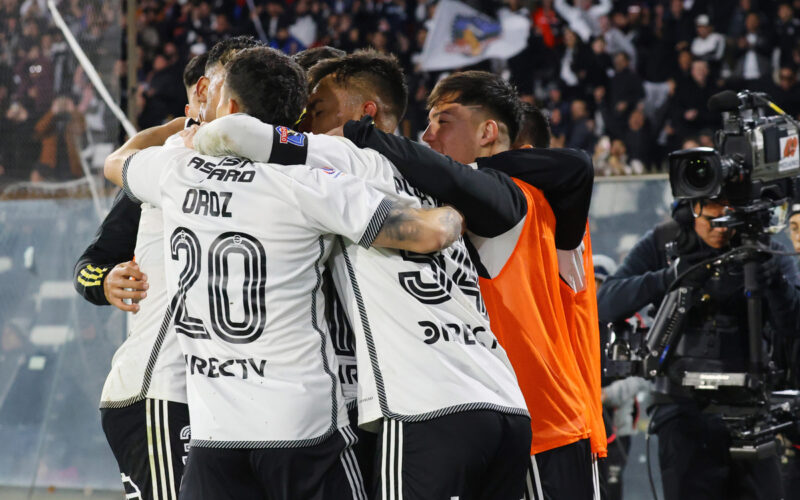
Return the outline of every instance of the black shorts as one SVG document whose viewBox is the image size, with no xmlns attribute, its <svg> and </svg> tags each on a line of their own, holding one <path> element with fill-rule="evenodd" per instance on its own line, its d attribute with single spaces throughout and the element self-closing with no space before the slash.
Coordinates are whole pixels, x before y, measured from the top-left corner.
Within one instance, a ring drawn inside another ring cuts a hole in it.
<svg viewBox="0 0 800 500">
<path fill-rule="evenodd" d="M 343 427 L 318 445 L 300 448 L 243 449 L 191 447 L 180 491 L 180 500 L 367 500 L 363 482 L 352 448 L 356 439 L 350 427 Z"/>
<path fill-rule="evenodd" d="M 158 500 L 176 500 L 189 446 L 190 432 L 188 407 L 186 404 L 154 399 L 146 399 L 122 408 L 104 408 L 100 410 L 102 426 L 112 451 L 117 461 L 127 499 Z"/>
<path fill-rule="evenodd" d="M 373 484 L 373 468 L 377 442 L 377 436 L 374 432 L 369 432 L 358 427 L 358 407 L 348 410 L 348 414 L 350 425 L 358 440 L 353 447 L 356 459 L 362 475 L 365 487 Z"/>
<path fill-rule="evenodd" d="M 558 500 L 562 499 L 579 500 L 592 500 L 599 493 L 597 468 L 592 455 L 589 439 L 584 439 L 573 443 L 542 452 L 530 457 L 530 465 L 525 496 L 525 500 Z"/>
<path fill-rule="evenodd" d="M 453 414 L 415 423 L 384 419 L 378 438 L 374 479 L 372 488 L 373 498 L 381 500 L 397 499 L 412 500 L 449 499 L 468 500 L 519 500 L 523 495 L 530 450 L 531 431 L 529 418 L 505 414 L 488 410 L 477 410 Z"/>
</svg>

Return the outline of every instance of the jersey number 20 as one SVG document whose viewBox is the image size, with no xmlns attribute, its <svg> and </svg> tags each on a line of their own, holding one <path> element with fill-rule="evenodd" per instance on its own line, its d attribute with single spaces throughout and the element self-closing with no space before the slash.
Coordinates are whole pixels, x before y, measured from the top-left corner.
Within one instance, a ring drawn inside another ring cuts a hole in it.
<svg viewBox="0 0 800 500">
<path fill-rule="evenodd" d="M 212 331 L 224 341 L 240 344 L 252 342 L 259 338 L 266 324 L 266 255 L 263 247 L 257 239 L 245 233 L 227 232 L 219 235 L 209 247 L 207 264 L 209 295 L 209 308 Z M 202 249 L 198 237 L 189 228 L 177 227 L 172 235 L 170 241 L 172 259 L 177 261 L 182 250 L 185 254 L 185 265 L 179 276 L 178 291 L 172 302 L 175 312 L 175 324 L 177 332 L 193 338 L 210 338 L 202 320 L 188 315 L 185 305 L 186 293 L 196 282 L 201 272 Z M 242 255 L 244 279 L 242 289 L 242 301 L 243 319 L 239 321 L 232 320 L 228 289 L 228 259 L 233 254 Z"/>
</svg>

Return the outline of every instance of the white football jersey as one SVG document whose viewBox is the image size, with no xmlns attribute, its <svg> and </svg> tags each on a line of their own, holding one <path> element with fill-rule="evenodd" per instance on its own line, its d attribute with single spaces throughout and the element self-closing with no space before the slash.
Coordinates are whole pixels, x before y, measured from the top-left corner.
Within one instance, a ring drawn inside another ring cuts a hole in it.
<svg viewBox="0 0 800 500">
<path fill-rule="evenodd" d="M 328 316 L 328 324 L 337 360 L 339 372 L 339 380 L 348 410 L 355 408 L 357 404 L 358 389 L 357 380 L 357 364 L 355 352 L 355 338 L 344 308 L 338 295 L 334 290 L 333 277 L 330 272 L 324 276 L 330 283 L 326 296 L 327 301 L 326 308 Z"/>
<path fill-rule="evenodd" d="M 187 403 L 184 360 L 178 341 L 169 321 L 165 319 L 168 303 L 165 279 L 163 239 L 163 221 L 161 209 L 143 202 L 134 252 L 136 262 L 148 278 L 147 297 L 139 302 L 140 309 L 136 314 L 128 313 L 128 331 L 126 339 L 113 356 L 110 370 L 103 387 L 100 408 L 121 408 L 146 398 L 150 398 L 183 403 Z M 183 147 L 182 138 L 177 133 L 167 140 L 166 146 Z"/>
<path fill-rule="evenodd" d="M 385 196 L 354 176 L 331 169 L 256 164 L 240 158 L 203 156 L 188 148 L 148 148 L 130 157 L 123 170 L 124 187 L 131 197 L 163 208 L 167 291 L 170 302 L 167 315 L 173 318 L 187 369 L 187 391 L 192 427 L 192 446 L 227 448 L 297 447 L 315 445 L 349 421 L 337 377 L 337 366 L 325 321 L 322 275 L 334 233 L 369 247 L 392 206 Z"/>
<path fill-rule="evenodd" d="M 508 358 L 491 331 L 478 284 L 478 277 L 462 239 L 441 253 L 424 255 L 373 248 L 360 248 L 338 237 L 332 266 L 337 288 L 356 334 L 359 393 L 359 424 L 367 425 L 383 417 L 419 421 L 465 410 L 489 409 L 511 414 L 528 415 L 527 408 Z M 195 146 L 202 150 L 234 151 L 257 160 L 281 163 L 304 163 L 317 168 L 334 168 L 360 177 L 402 205 L 434 207 L 437 201 L 411 186 L 386 158 L 371 150 L 361 150 L 346 139 L 323 135 L 301 134 L 282 127 L 270 127 L 247 115 L 232 115 L 206 125 L 208 129 L 196 135 Z"/>
</svg>

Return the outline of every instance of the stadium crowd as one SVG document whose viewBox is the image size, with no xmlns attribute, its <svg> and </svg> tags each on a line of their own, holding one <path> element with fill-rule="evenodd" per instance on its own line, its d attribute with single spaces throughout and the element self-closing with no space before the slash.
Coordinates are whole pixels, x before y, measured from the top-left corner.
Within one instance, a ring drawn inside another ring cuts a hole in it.
<svg viewBox="0 0 800 500">
<path fill-rule="evenodd" d="M 549 111 L 554 145 L 581 148 L 593 154 L 598 175 L 619 175 L 661 171 L 667 152 L 686 146 L 710 145 L 719 119 L 704 106 L 709 96 L 721 90 L 747 88 L 764 91 L 794 116 L 800 114 L 800 84 L 796 81 L 800 58 L 800 1 L 714 0 L 532 0 L 504 0 L 503 6 L 532 18 L 527 48 L 510 60 L 481 63 L 478 69 L 490 69 L 509 77 L 526 99 Z M 349 51 L 365 47 L 397 54 L 408 76 L 410 92 L 409 110 L 399 128 L 403 135 L 419 139 L 427 124 L 425 98 L 443 72 L 424 72 L 417 63 L 436 9 L 436 2 L 407 0 L 333 0 L 255 1 L 253 12 L 245 1 L 147 0 L 138 2 L 137 23 L 138 63 L 136 103 L 139 129 L 151 126 L 183 113 L 185 94 L 180 75 L 186 63 L 221 39 L 250 33 L 289 54 L 323 44 Z M 81 175 L 78 153 L 87 142 L 108 140 L 118 129 L 73 57 L 42 0 L 3 0 L 0 11 L 0 180 L 68 179 Z M 125 108 L 125 20 L 120 3 L 91 0 L 63 0 L 58 8 L 113 93 Z M 479 7 L 490 13 L 502 3 L 485 1 Z"/>
</svg>

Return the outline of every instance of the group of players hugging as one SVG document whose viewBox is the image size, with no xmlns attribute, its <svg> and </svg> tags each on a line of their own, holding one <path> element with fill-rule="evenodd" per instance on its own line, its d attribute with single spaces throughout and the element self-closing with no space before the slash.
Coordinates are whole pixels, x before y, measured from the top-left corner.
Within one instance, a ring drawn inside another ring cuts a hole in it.
<svg viewBox="0 0 800 500">
<path fill-rule="evenodd" d="M 393 134 L 405 110 L 408 90 L 396 58 L 372 51 L 345 52 L 320 47 L 289 57 L 244 36 L 220 41 L 210 52 L 191 61 L 183 75 L 189 98 L 185 117 L 139 132 L 105 160 L 105 177 L 123 188 L 91 244 L 75 266 L 75 286 L 88 301 L 130 311 L 128 337 L 116 353 L 100 401 L 103 428 L 120 468 L 127 499 L 331 499 L 442 500 L 599 499 L 597 459 L 607 453 L 600 398 L 600 349 L 588 217 L 593 178 L 591 159 L 581 151 L 549 148 L 548 124 L 539 110 L 522 102 L 514 88 L 499 76 L 477 70 L 453 74 L 439 81 L 428 99 L 430 124 L 423 137 L 430 147 Z"/>
</svg>

